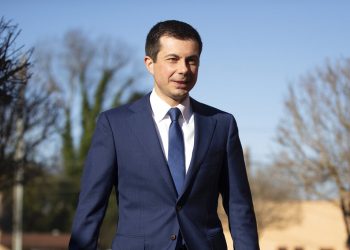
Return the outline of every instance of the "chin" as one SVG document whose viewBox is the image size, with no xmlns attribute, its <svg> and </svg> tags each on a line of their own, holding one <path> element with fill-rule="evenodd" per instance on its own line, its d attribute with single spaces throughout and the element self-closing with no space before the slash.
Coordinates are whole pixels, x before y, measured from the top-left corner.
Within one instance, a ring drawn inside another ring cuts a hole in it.
<svg viewBox="0 0 350 250">
<path fill-rule="evenodd" d="M 183 98 L 187 96 L 189 93 L 189 91 L 187 90 L 179 90 L 175 92 L 174 95 L 174 96 L 178 96 L 179 98 Z"/>
</svg>

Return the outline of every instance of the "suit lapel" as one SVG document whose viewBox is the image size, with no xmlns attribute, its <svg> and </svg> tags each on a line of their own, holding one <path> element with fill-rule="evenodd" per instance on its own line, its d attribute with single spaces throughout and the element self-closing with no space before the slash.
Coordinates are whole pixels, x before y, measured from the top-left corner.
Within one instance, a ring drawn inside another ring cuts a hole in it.
<svg viewBox="0 0 350 250">
<path fill-rule="evenodd" d="M 202 162 L 203 161 L 212 139 L 214 132 L 216 124 L 216 120 L 211 116 L 204 111 L 206 110 L 201 108 L 201 104 L 192 99 L 191 100 L 192 109 L 194 114 L 195 128 L 194 148 L 193 149 L 192 157 L 187 175 L 186 176 L 184 187 L 182 194 L 186 192 L 186 191 L 190 186 L 192 184 Z"/>
<path fill-rule="evenodd" d="M 159 173 L 163 176 L 163 178 L 176 197 L 176 189 L 170 172 L 159 140 L 158 135 L 154 121 L 152 117 L 152 112 L 149 100 L 149 95 L 147 95 L 129 107 L 133 113 L 126 122 L 129 122 L 129 126 L 137 138 L 139 142 L 152 164 L 151 165 L 157 168 Z M 180 198 L 192 184 L 209 147 L 213 136 L 216 124 L 216 119 L 206 112 L 206 108 L 199 103 L 192 99 L 191 98 L 191 103 L 194 116 L 195 126 L 195 133 L 193 153 L 188 172 L 186 176 L 185 182 L 182 194 L 180 194 L 178 198 Z"/>
<path fill-rule="evenodd" d="M 130 106 L 130 110 L 134 112 L 130 119 L 129 127 L 130 127 L 137 138 L 152 165 L 157 168 L 159 173 L 163 176 L 163 178 L 167 184 L 176 196 L 176 191 L 171 175 L 167 166 L 167 162 L 163 152 L 162 147 L 159 140 L 158 135 L 154 121 L 152 116 L 152 112 L 149 100 L 149 93 L 139 101 Z"/>
</svg>

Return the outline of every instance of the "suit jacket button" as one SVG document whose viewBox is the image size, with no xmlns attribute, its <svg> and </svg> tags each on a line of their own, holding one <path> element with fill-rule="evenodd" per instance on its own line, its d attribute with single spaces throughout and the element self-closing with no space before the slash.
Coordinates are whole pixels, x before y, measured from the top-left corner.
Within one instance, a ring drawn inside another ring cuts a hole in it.
<svg viewBox="0 0 350 250">
<path fill-rule="evenodd" d="M 176 208 L 177 211 L 179 211 L 183 208 L 182 207 L 181 205 L 177 205 Z"/>
<path fill-rule="evenodd" d="M 176 237 L 177 238 L 175 234 L 172 234 L 170 237 L 170 239 L 174 241 L 175 239 L 176 241 Z"/>
</svg>

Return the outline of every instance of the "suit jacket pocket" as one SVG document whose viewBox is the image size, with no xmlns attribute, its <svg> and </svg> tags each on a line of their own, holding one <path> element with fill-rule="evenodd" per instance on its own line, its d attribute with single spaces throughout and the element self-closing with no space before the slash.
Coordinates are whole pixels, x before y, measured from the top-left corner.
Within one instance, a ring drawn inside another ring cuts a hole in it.
<svg viewBox="0 0 350 250">
<path fill-rule="evenodd" d="M 114 238 L 112 246 L 112 250 L 144 250 L 145 248 L 144 237 L 141 236 L 125 235 L 116 234 L 115 238 Z"/>
<path fill-rule="evenodd" d="M 208 239 L 210 243 L 211 247 L 212 250 L 227 250 L 227 246 L 225 238 L 222 230 L 221 230 L 217 232 L 208 236 Z"/>
</svg>

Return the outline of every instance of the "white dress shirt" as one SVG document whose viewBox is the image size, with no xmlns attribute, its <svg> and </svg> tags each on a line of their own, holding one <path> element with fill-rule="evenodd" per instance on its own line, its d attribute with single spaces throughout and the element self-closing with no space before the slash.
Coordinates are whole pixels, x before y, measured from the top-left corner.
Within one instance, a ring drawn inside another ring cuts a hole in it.
<svg viewBox="0 0 350 250">
<path fill-rule="evenodd" d="M 167 113 L 172 107 L 160 98 L 157 94 L 154 89 L 153 90 L 150 96 L 150 102 L 153 114 L 152 114 L 156 125 L 158 134 L 162 147 L 165 156 L 168 161 L 168 133 L 171 122 L 170 116 Z M 190 99 L 188 96 L 182 103 L 176 106 L 181 112 L 179 119 L 179 123 L 182 129 L 184 138 L 185 158 L 186 174 L 188 170 L 192 156 L 194 144 L 194 118 L 190 103 Z"/>
</svg>

